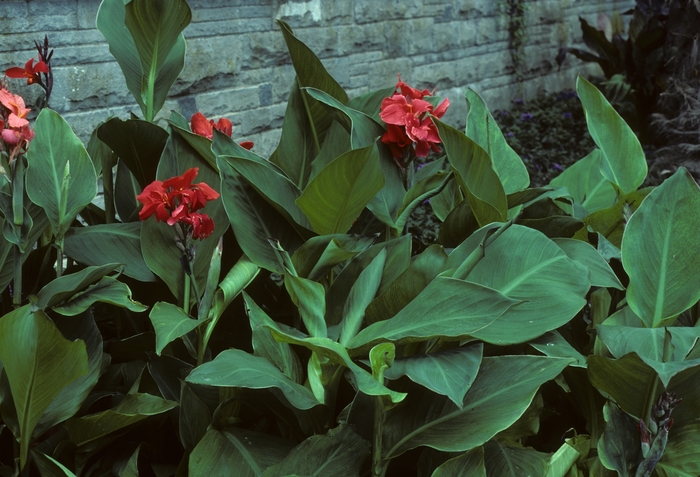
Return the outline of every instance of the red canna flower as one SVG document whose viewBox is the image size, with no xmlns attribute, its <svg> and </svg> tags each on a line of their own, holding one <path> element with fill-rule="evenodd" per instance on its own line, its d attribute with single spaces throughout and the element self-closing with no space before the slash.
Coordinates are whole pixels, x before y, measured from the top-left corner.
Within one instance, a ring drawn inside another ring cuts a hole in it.
<svg viewBox="0 0 700 477">
<path fill-rule="evenodd" d="M 191 121 L 190 120 L 192 132 L 198 135 L 206 137 L 209 139 L 213 139 L 213 130 L 216 129 L 230 137 L 232 136 L 233 125 L 232 125 L 231 121 L 225 118 L 221 118 L 215 123 L 213 119 L 209 120 L 199 111 L 192 116 Z M 242 147 L 249 150 L 254 146 L 254 143 L 250 141 L 246 141 L 239 144 Z"/>
<path fill-rule="evenodd" d="M 208 237 L 214 230 L 214 222 L 208 215 L 197 212 L 205 206 L 208 201 L 217 199 L 220 194 L 205 183 L 191 184 L 198 172 L 198 168 L 190 168 L 184 174 L 162 181 L 155 181 L 145 187 L 141 194 L 137 195 L 137 200 L 143 204 L 143 208 L 139 213 L 139 220 L 145 220 L 154 214 L 158 222 L 164 221 L 169 225 L 179 224 L 187 230 L 185 235 L 191 234 L 194 239 L 202 239 Z"/>
<path fill-rule="evenodd" d="M 421 91 L 411 87 L 402 81 L 400 77 L 395 88 L 395 93 L 390 97 L 383 100 L 380 109 L 380 117 L 387 125 L 387 131 L 382 137 L 382 141 L 389 146 L 397 163 L 403 168 L 403 160 L 407 152 L 413 152 L 416 157 L 426 157 L 431 149 L 436 152 L 440 151 L 437 145 L 441 142 L 435 126 L 430 116 L 441 118 L 449 106 L 449 100 L 445 99 L 435 108 L 423 98 L 432 94 L 427 90 Z"/>
<path fill-rule="evenodd" d="M 27 150 L 29 143 L 34 138 L 34 133 L 30 127 L 26 117 L 31 109 L 25 107 L 24 101 L 21 96 L 15 95 L 3 88 L 0 88 L 0 136 L 7 147 L 9 156 L 8 162 L 12 162 L 17 155 Z"/>
<path fill-rule="evenodd" d="M 28 125 L 27 115 L 31 110 L 25 107 L 24 101 L 22 97 L 11 93 L 5 89 L 0 89 L 0 102 L 8 111 L 7 122 L 10 128 L 19 128 Z"/>
<path fill-rule="evenodd" d="M 12 78 L 27 78 L 27 84 L 40 83 L 42 82 L 39 73 L 49 74 L 49 66 L 43 61 L 38 61 L 36 65 L 33 65 L 34 59 L 33 57 L 25 64 L 24 68 L 18 67 L 11 67 L 5 71 L 5 76 Z"/>
</svg>

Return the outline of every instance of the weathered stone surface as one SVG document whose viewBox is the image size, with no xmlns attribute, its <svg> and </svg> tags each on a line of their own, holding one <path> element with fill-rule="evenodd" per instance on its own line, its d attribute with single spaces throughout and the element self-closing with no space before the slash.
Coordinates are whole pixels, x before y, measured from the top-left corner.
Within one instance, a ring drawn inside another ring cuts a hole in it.
<svg viewBox="0 0 700 477">
<path fill-rule="evenodd" d="M 577 74 L 599 73 L 596 65 L 584 64 L 570 56 L 559 71 L 554 58 L 560 46 L 581 45 L 579 15 L 594 23 L 599 12 L 623 11 L 635 5 L 633 0 L 526 0 L 523 83 L 516 82 L 509 48 L 508 21 L 502 10 L 502 1 L 487 0 L 188 0 L 193 13 L 192 22 L 184 31 L 188 47 L 185 67 L 159 117 L 165 117 L 174 109 L 188 118 L 198 110 L 210 117 L 228 117 L 234 124 L 234 139 L 255 141 L 255 152 L 267 157 L 276 147 L 294 71 L 276 19 L 286 21 L 298 36 L 320 57 L 328 70 L 352 97 L 396 84 L 397 76 L 418 87 L 433 89 L 452 102 L 445 121 L 463 128 L 466 112 L 464 92 L 471 85 L 482 95 L 492 109 L 506 108 L 514 97 L 532 97 L 543 89 L 554 91 L 573 87 Z M 141 114 L 95 22 L 100 0 L 1 0 L 0 5 L 0 70 L 21 65 L 37 53 L 32 43 L 47 34 L 55 50 L 53 62 L 56 79 L 50 106 L 62 114 L 85 142 L 94 128 L 111 115 L 126 118 L 130 113 Z M 8 80 L 10 87 L 31 102 L 39 95 L 39 88 L 25 85 L 23 80 Z"/>
</svg>

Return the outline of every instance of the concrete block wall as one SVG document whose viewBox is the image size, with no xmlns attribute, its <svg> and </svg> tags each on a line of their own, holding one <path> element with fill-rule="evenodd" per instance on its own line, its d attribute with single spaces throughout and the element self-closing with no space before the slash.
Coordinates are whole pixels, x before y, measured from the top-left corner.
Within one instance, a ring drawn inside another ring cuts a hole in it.
<svg viewBox="0 0 700 477">
<path fill-rule="evenodd" d="M 577 73 L 596 73 L 596 66 L 584 64 L 571 56 L 559 71 L 554 59 L 560 46 L 580 43 L 579 15 L 594 23 L 599 12 L 623 11 L 634 6 L 634 0 L 525 0 L 524 81 L 517 83 L 509 49 L 508 18 L 502 12 L 503 0 L 189 0 L 193 22 L 184 30 L 188 49 L 184 70 L 172 89 L 163 111 L 178 110 L 188 118 L 198 110 L 210 118 L 227 117 L 234 123 L 234 139 L 256 141 L 255 151 L 267 157 L 276 147 L 294 72 L 276 19 L 283 19 L 316 54 L 351 97 L 396 83 L 397 73 L 412 86 L 428 88 L 450 98 L 452 105 L 444 120 L 456 126 L 463 127 L 466 110 L 463 93 L 470 86 L 479 92 L 492 110 L 504 108 L 516 97 L 531 97 L 541 90 L 555 91 L 573 87 Z M 82 140 L 86 141 L 94 127 L 111 116 L 126 118 L 130 112 L 141 113 L 126 87 L 122 74 L 95 22 L 100 0 L 0 0 L 0 70 L 23 63 L 36 54 L 32 43 L 47 34 L 55 50 L 52 62 L 55 76 L 51 107 L 63 115 Z M 9 80 L 12 90 L 30 99 L 38 93 L 38 87 L 24 86 L 22 80 Z"/>
</svg>

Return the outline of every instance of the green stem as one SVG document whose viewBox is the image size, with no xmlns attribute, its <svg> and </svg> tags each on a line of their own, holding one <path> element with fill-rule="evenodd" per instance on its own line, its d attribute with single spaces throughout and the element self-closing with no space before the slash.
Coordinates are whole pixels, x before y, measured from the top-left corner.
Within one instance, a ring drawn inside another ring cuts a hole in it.
<svg viewBox="0 0 700 477">
<path fill-rule="evenodd" d="M 20 307 L 22 300 L 22 255 L 19 249 L 19 246 L 14 246 L 14 265 L 13 294 L 13 305 L 15 309 Z"/>
<path fill-rule="evenodd" d="M 103 173 L 103 193 L 105 208 L 106 223 L 110 224 L 115 222 L 115 212 L 113 192 L 113 172 L 111 167 L 105 168 L 103 165 L 102 175 Z"/>
<path fill-rule="evenodd" d="M 55 244 L 57 248 L 56 272 L 57 279 L 62 276 L 63 268 L 63 251 L 62 253 L 63 244 L 62 240 L 57 238 Z"/>
<path fill-rule="evenodd" d="M 374 423 L 373 436 L 372 459 L 372 477 L 384 477 L 387 469 L 388 463 L 383 461 L 382 456 L 382 440 L 384 416 L 384 408 L 381 400 L 381 396 L 374 396 Z"/>
<path fill-rule="evenodd" d="M 183 295 L 182 306 L 185 313 L 189 315 L 190 303 L 190 289 L 191 287 L 190 280 L 191 282 L 190 275 L 186 273 L 184 275 L 184 282 Z"/>
</svg>

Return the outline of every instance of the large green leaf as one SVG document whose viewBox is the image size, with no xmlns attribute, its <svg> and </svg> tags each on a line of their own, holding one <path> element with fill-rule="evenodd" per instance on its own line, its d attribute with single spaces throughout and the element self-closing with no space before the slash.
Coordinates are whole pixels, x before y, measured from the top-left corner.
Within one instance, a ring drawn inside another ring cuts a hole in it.
<svg viewBox="0 0 700 477">
<path fill-rule="evenodd" d="M 254 356 L 239 349 L 229 349 L 219 354 L 215 359 L 196 368 L 186 379 L 189 383 L 220 387 L 240 387 L 254 389 L 276 388 L 281 390 L 290 403 L 298 409 L 306 410 L 320 404 L 314 397 L 310 390 L 291 380 L 265 358 Z"/>
<path fill-rule="evenodd" d="M 482 360 L 483 344 L 477 344 L 470 346 L 428 354 L 421 354 L 406 358 L 395 360 L 391 367 L 384 372 L 384 376 L 390 379 L 397 379 L 401 376 L 407 376 L 413 381 L 435 392 L 446 396 L 460 408 L 465 395 L 471 386 L 478 372 Z"/>
<path fill-rule="evenodd" d="M 631 477 L 636 475 L 637 466 L 642 459 L 639 431 L 635 427 L 636 421 L 613 403 L 607 402 L 604 407 L 603 411 L 606 423 L 606 427 L 598 443 L 598 453 L 601 461 L 606 468 L 616 471 L 620 477 Z"/>
<path fill-rule="evenodd" d="M 288 98 L 280 140 L 276 149 L 270 157 L 270 162 L 281 168 L 295 185 L 300 189 L 305 188 L 311 173 L 311 164 L 317 154 L 316 147 L 314 141 L 313 132 L 306 114 L 304 101 L 297 80 L 295 79 Z"/>
<path fill-rule="evenodd" d="M 332 234 L 313 237 L 306 241 L 291 257 L 292 261 L 299 276 L 313 280 L 317 280 L 322 277 L 336 265 L 352 258 L 367 248 L 374 242 L 375 238 L 358 235 L 342 234 Z"/>
<path fill-rule="evenodd" d="M 584 207 L 587 213 L 598 211 L 612 206 L 616 198 L 617 194 L 610 181 L 601 174 L 601 167 L 603 156 L 601 150 L 596 148 L 590 153 L 570 166 L 550 182 L 550 185 L 565 187 L 577 203 Z"/>
<path fill-rule="evenodd" d="M 155 179 L 159 160 L 168 139 L 168 134 L 162 127 L 144 120 L 136 119 L 122 120 L 118 118 L 112 118 L 98 128 L 98 137 L 115 152 L 132 173 L 143 189 Z M 123 221 L 129 217 L 122 217 Z"/>
<path fill-rule="evenodd" d="M 449 477 L 462 476 L 487 477 L 486 470 L 484 464 L 484 452 L 483 447 L 477 447 L 462 455 L 448 460 L 435 469 L 431 477 Z"/>
<path fill-rule="evenodd" d="M 491 157 L 493 168 L 498 175 L 506 195 L 527 188 L 530 182 L 527 170 L 522 160 L 506 141 L 501 131 L 482 98 L 473 89 L 468 88 L 465 94 L 469 110 L 467 118 L 466 135 L 480 146 Z"/>
<path fill-rule="evenodd" d="M 347 103 L 348 99 L 347 95 L 341 86 L 330 76 L 321 62 L 309 48 L 293 34 L 292 29 L 284 22 L 278 19 L 297 77 L 297 82 L 300 88 L 312 87 L 325 92 L 343 104 Z M 332 116 L 325 107 L 312 98 L 306 93 L 302 91 L 302 95 L 315 140 L 317 153 L 325 140 L 326 133 L 332 122 Z"/>
<path fill-rule="evenodd" d="M 700 430 L 700 424 L 696 423 L 690 423 L 680 426 L 676 423 L 669 435 L 669 439 L 663 455 L 656 467 L 656 473 L 661 477 L 693 477 L 700 474 L 700 450 L 697 445 L 697 437 Z"/>
<path fill-rule="evenodd" d="M 547 356 L 553 357 L 568 358 L 575 360 L 570 366 L 586 368 L 586 358 L 573 347 L 557 330 L 549 332 L 530 342 L 531 346 Z"/>
<path fill-rule="evenodd" d="M 504 344 L 527 341 L 563 325 L 576 315 L 586 303 L 585 297 L 590 287 L 587 268 L 570 259 L 556 244 L 539 232 L 523 226 L 513 225 L 504 231 L 489 247 L 483 258 L 478 262 L 467 276 L 468 280 L 499 291 L 504 295 L 522 303 L 508 310 L 492 325 L 473 333 L 474 337 L 496 344 Z"/>
<path fill-rule="evenodd" d="M 602 152 L 601 174 L 608 180 L 614 184 L 625 194 L 636 190 L 643 182 L 647 174 L 647 164 L 641 145 L 635 134 L 598 89 L 580 75 L 577 79 L 576 89 L 582 103 L 586 117 L 589 131 L 594 141 Z"/>
<path fill-rule="evenodd" d="M 515 422 L 527 408 L 541 385 L 557 376 L 570 363 L 568 359 L 528 356 L 501 356 L 483 358 L 477 377 L 465 397 L 461 408 L 455 405 L 446 397 L 437 397 L 425 388 L 410 392 L 406 400 L 401 404 L 387 413 L 383 441 L 386 458 L 393 458 L 410 449 L 420 446 L 428 446 L 445 452 L 463 452 L 481 445 Z"/>
<path fill-rule="evenodd" d="M 78 418 L 70 419 L 65 425 L 71 440 L 76 446 L 81 446 L 148 418 L 148 417 L 164 413 L 176 407 L 178 403 L 148 394 L 127 394 L 115 408 Z"/>
<path fill-rule="evenodd" d="M 497 320 L 510 308 L 518 304 L 518 300 L 510 298 L 493 289 L 477 284 L 447 277 L 439 277 L 434 280 L 413 300 L 393 317 L 373 324 L 364 329 L 348 343 L 348 347 L 366 349 L 381 341 L 403 342 L 424 341 L 436 337 L 448 337 L 453 339 L 475 334 Z"/>
<path fill-rule="evenodd" d="M 181 33 L 190 22 L 191 12 L 185 0 L 170 2 L 163 0 L 133 0 L 126 5 L 122 0 L 107 0 L 102 2 L 97 17 L 97 26 L 109 43 L 112 55 L 117 59 L 126 80 L 127 86 L 141 108 L 145 118 L 150 122 L 162 106 L 170 88 L 184 67 L 185 40 Z"/>
<path fill-rule="evenodd" d="M 316 232 L 322 234 L 346 233 L 365 207 L 385 183 L 380 164 L 378 151 L 375 144 L 364 148 L 352 150 L 335 159 L 323 169 L 313 178 L 296 202 L 308 218 Z"/>
<path fill-rule="evenodd" d="M 484 445 L 484 463 L 488 477 L 511 477 L 534 476 L 544 476 L 547 470 L 549 455 L 535 450 L 535 449 L 522 447 L 519 445 L 493 440 Z"/>
<path fill-rule="evenodd" d="M 505 192 L 498 176 L 493 168 L 491 160 L 485 150 L 474 141 L 459 131 L 445 124 L 438 120 L 434 119 L 440 138 L 444 145 L 446 154 L 458 183 L 465 194 L 471 209 L 480 226 L 493 222 L 501 222 L 506 219 L 507 209 L 507 200 Z"/>
<path fill-rule="evenodd" d="M 127 285 L 113 277 L 105 276 L 97 283 L 90 286 L 85 290 L 76 294 L 68 300 L 60 305 L 52 308 L 55 311 L 65 316 L 73 316 L 83 312 L 97 302 L 105 303 L 126 308 L 134 312 L 140 312 L 145 311 L 148 307 L 132 299 L 131 295 L 131 291 Z"/>
<path fill-rule="evenodd" d="M 358 476 L 365 459 L 369 457 L 369 443 L 356 434 L 354 430 L 348 425 L 342 425 L 323 435 L 316 435 L 307 439 L 294 448 L 284 459 L 277 464 L 265 470 L 261 477 L 285 477 L 291 474 L 320 477 L 353 476 Z"/>
<path fill-rule="evenodd" d="M 652 188 L 644 188 L 644 189 L 633 191 L 619 198 L 614 205 L 605 209 L 598 210 L 590 214 L 584 219 L 584 223 L 591 230 L 597 233 L 615 247 L 620 248 L 629 213 L 634 212 L 641 204 L 644 198 L 651 192 Z"/>
<path fill-rule="evenodd" d="M 169 343 L 193 330 L 201 323 L 187 315 L 181 308 L 166 302 L 159 302 L 154 305 L 149 315 L 156 334 L 156 352 L 159 356 L 163 350 Z"/>
<path fill-rule="evenodd" d="M 327 337 L 327 328 L 325 320 L 326 303 L 325 298 L 325 289 L 320 283 L 293 275 L 289 273 L 285 275 L 285 287 L 295 305 L 299 308 L 299 313 L 306 328 L 310 335 L 316 337 Z"/>
<path fill-rule="evenodd" d="M 379 115 L 382 101 L 386 98 L 390 98 L 394 93 L 396 89 L 395 87 L 389 87 L 370 92 L 353 98 L 347 102 L 347 106 L 356 110 L 364 113 L 372 118 L 380 124 L 381 119 Z"/>
<path fill-rule="evenodd" d="M 46 213 L 56 236 L 62 238 L 76 216 L 97 194 L 97 178 L 94 167 L 80 139 L 75 135 L 66 121 L 57 113 L 45 107 L 39 115 L 35 124 L 35 138 L 27 154 L 28 168 L 26 174 L 26 191 L 31 200 L 42 207 Z"/>
<path fill-rule="evenodd" d="M 629 307 L 650 327 L 659 326 L 664 319 L 677 315 L 700 300 L 700 276 L 696 272 L 700 267 L 700 256 L 697 252 L 698 241 L 696 231 L 700 229 L 700 189 L 686 169 L 679 169 L 674 175 L 650 193 L 629 220 L 622 241 L 622 262 L 630 278 L 627 296 Z"/>
<path fill-rule="evenodd" d="M 157 280 L 155 275 L 151 272 L 143 258 L 141 251 L 141 242 L 140 238 L 141 226 L 140 222 L 128 223 L 97 225 L 86 227 L 71 227 L 66 233 L 64 245 L 64 252 L 73 259 L 86 265 L 104 265 L 110 263 L 119 263 L 125 265 L 124 274 L 140 281 L 149 282 Z"/>
<path fill-rule="evenodd" d="M 114 272 L 121 265 L 112 263 L 101 266 L 94 266 L 88 267 L 78 272 L 60 277 L 53 280 L 42 288 L 37 295 L 37 300 L 35 307 L 42 310 L 55 306 L 65 301 L 76 293 L 85 289 L 89 286 L 108 274 Z"/>
<path fill-rule="evenodd" d="M 77 477 L 72 472 L 58 461 L 47 455 L 37 451 L 32 451 L 32 457 L 40 471 L 42 476 L 59 477 Z"/>
<path fill-rule="evenodd" d="M 233 231 L 240 246 L 253 263 L 268 270 L 282 274 L 286 273 L 282 264 L 282 259 L 278 250 L 270 246 L 268 239 L 272 238 L 278 241 L 283 249 L 292 254 L 304 241 L 304 237 L 271 205 L 265 200 L 235 168 L 221 157 L 217 157 L 217 162 L 221 176 L 221 183 L 222 201 L 229 218 Z"/>
<path fill-rule="evenodd" d="M 346 130 L 350 132 L 351 146 L 354 149 L 366 147 L 374 144 L 378 137 L 384 134 L 385 130 L 382 126 L 373 119 L 364 113 L 353 109 L 340 102 L 332 96 L 325 92 L 314 88 L 306 88 L 303 90 L 313 98 L 331 109 L 336 120 L 345 127 Z"/>
<path fill-rule="evenodd" d="M 17 415 L 20 435 L 20 459 L 21 467 L 25 467 L 33 431 L 48 407 L 61 390 L 78 378 L 89 372 L 88 359 L 85 343 L 81 341 L 71 342 L 64 338 L 46 314 L 39 310 L 31 314 L 29 305 L 25 305 L 4 316 L 0 321 L 0 360 L 8 378 Z"/>
<path fill-rule="evenodd" d="M 211 427 L 189 456 L 188 473 L 190 477 L 260 477 L 265 468 L 278 462 L 284 458 L 292 448 L 293 444 L 280 438 L 256 432 L 233 428 L 221 431 Z"/>
<path fill-rule="evenodd" d="M 403 199 L 401 207 L 397 212 L 396 220 L 393 227 L 400 233 L 402 233 L 406 224 L 415 208 L 438 193 L 446 185 L 446 181 L 450 180 L 452 176 L 444 172 L 438 172 L 420 180 L 408 190 Z M 430 167 L 426 165 L 423 169 Z"/>
</svg>

